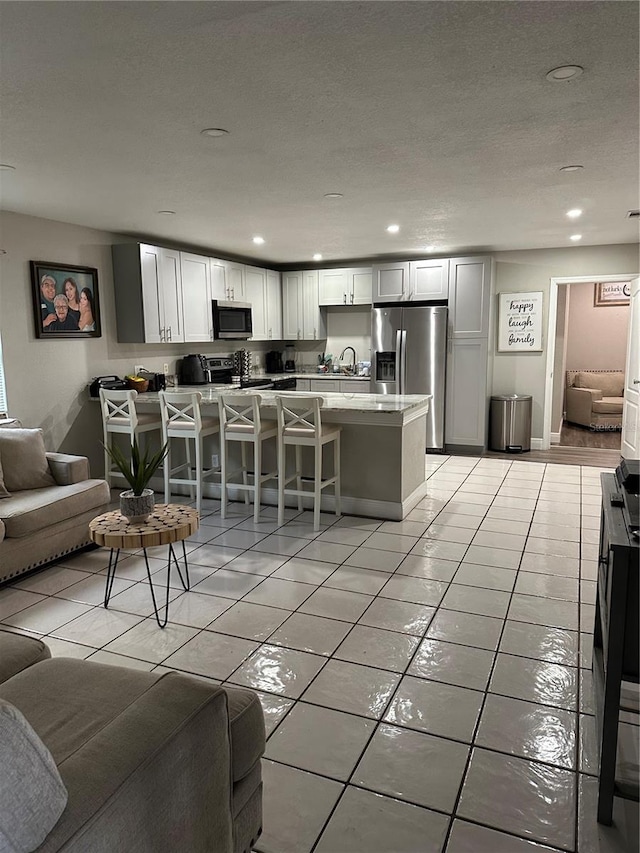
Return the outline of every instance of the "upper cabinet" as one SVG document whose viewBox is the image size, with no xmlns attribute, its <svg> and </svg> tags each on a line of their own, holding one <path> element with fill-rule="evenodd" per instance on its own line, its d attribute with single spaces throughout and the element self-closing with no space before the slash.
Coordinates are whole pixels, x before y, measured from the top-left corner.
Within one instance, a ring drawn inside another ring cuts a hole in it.
<svg viewBox="0 0 640 853">
<path fill-rule="evenodd" d="M 372 301 L 372 268 L 345 268 L 343 269 L 327 269 L 319 271 L 319 305 L 323 306 L 356 305 L 370 305 Z"/>
<path fill-rule="evenodd" d="M 491 258 L 487 257 L 469 257 L 450 259 L 449 287 L 450 336 L 455 339 L 488 337 L 489 323 L 491 277 Z"/>
<path fill-rule="evenodd" d="M 385 263 L 373 266 L 373 303 L 387 303 L 413 301 L 427 302 L 447 300 L 449 291 L 449 259 L 427 259 L 418 261 Z"/>
<path fill-rule="evenodd" d="M 182 276 L 179 252 L 145 244 L 130 243 L 112 246 L 118 339 L 122 342 L 145 343 L 172 343 L 184 341 Z"/>
<path fill-rule="evenodd" d="M 187 253 L 180 253 L 180 266 L 182 281 L 184 328 L 184 342 L 199 342 L 212 339 L 211 282 L 211 274 L 210 259 L 204 256 Z"/>
<path fill-rule="evenodd" d="M 279 272 L 271 270 L 266 270 L 266 301 L 267 323 L 267 340 L 283 340 L 283 309 L 282 297 L 281 276 Z"/>
<path fill-rule="evenodd" d="M 282 274 L 283 327 L 283 340 L 315 340 L 326 339 L 326 316 L 319 304 L 319 277 L 318 270 L 306 270 L 302 271 L 286 272 Z"/>
</svg>

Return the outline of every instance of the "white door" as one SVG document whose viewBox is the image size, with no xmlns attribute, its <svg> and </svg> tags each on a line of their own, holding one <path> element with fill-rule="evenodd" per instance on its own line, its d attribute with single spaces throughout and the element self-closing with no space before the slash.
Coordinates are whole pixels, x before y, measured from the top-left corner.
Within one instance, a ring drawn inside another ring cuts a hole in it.
<svg viewBox="0 0 640 853">
<path fill-rule="evenodd" d="M 210 258 L 211 300 L 224 301 L 230 299 L 226 281 L 226 266 L 224 261 L 214 258 Z"/>
<path fill-rule="evenodd" d="M 318 328 L 320 324 L 319 293 L 318 285 L 319 277 L 317 270 L 304 270 L 302 276 L 302 338 L 306 340 L 315 340 L 321 337 Z"/>
<path fill-rule="evenodd" d="M 397 262 L 373 266 L 373 302 L 393 302 L 405 300 L 409 293 L 409 262 Z"/>
<path fill-rule="evenodd" d="M 350 300 L 350 304 L 359 305 L 372 305 L 372 272 L 371 268 L 357 268 L 350 270 L 350 292 L 347 299 Z"/>
<path fill-rule="evenodd" d="M 182 287 L 180 264 L 180 251 L 161 249 L 160 260 L 162 296 L 162 311 L 164 331 L 164 342 L 179 342 L 184 341 Z"/>
<path fill-rule="evenodd" d="M 266 271 L 267 283 L 267 294 L 266 298 L 267 306 L 267 336 L 269 340 L 280 340 L 283 338 L 282 323 L 282 293 L 280 272 L 268 270 Z"/>
<path fill-rule="evenodd" d="M 142 291 L 144 324 L 144 342 L 149 343 L 157 343 L 164 342 L 164 334 L 160 256 L 161 250 L 157 247 L 145 244 L 140 244 L 140 256 Z"/>
<path fill-rule="evenodd" d="M 487 257 L 450 258 L 449 289 L 449 311 L 451 323 L 451 335 L 455 339 L 488 337 L 491 277 L 491 259 Z"/>
<path fill-rule="evenodd" d="M 244 283 L 244 265 L 232 262 L 224 262 L 226 275 L 226 283 L 228 290 L 227 300 L 245 302 Z"/>
<path fill-rule="evenodd" d="M 347 304 L 349 287 L 349 270 L 345 269 L 319 270 L 319 304 L 326 306 L 335 306 Z"/>
<path fill-rule="evenodd" d="M 302 338 L 302 272 L 297 271 L 282 273 L 283 324 L 283 340 L 296 340 Z"/>
<path fill-rule="evenodd" d="M 640 422 L 640 279 L 636 278 L 631 283 L 631 298 L 629 322 L 623 410 L 621 454 L 625 459 L 640 459 L 640 440 L 639 436 Z"/>
<path fill-rule="evenodd" d="M 212 320 L 210 286 L 210 263 L 208 257 L 199 255 L 180 252 L 182 287 L 182 295 L 184 322 L 184 342 L 199 342 L 212 340 Z"/>
</svg>

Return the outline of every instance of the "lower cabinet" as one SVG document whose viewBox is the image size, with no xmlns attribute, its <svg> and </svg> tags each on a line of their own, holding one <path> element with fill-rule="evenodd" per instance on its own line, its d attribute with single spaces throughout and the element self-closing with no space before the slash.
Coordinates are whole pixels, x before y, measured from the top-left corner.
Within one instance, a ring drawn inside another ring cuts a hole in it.
<svg viewBox="0 0 640 853">
<path fill-rule="evenodd" d="M 445 430 L 445 443 L 478 447 L 484 447 L 486 443 L 488 412 L 487 381 L 488 347 L 488 338 L 453 340 L 447 359 Z"/>
</svg>

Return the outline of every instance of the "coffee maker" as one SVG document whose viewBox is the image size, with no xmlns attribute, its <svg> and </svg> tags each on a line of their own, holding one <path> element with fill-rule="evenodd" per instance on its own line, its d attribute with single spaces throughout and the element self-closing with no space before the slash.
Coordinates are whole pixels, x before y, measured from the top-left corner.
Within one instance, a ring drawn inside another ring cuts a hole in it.
<svg viewBox="0 0 640 853">
<path fill-rule="evenodd" d="M 291 345 L 287 345 L 285 349 L 285 355 L 284 372 L 292 373 L 296 371 L 295 360 L 295 348 Z"/>
<path fill-rule="evenodd" d="M 282 353 L 278 351 L 269 351 L 265 353 L 266 372 L 270 374 L 282 373 L 284 370 Z"/>
</svg>

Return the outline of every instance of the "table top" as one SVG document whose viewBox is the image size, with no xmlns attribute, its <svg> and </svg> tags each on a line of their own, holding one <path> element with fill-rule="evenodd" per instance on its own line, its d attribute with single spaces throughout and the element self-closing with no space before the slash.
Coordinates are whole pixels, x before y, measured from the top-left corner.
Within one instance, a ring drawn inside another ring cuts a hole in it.
<svg viewBox="0 0 640 853">
<path fill-rule="evenodd" d="M 115 549 L 128 548 L 145 548 L 160 545 L 166 545 L 183 540 L 197 531 L 199 524 L 199 514 L 195 508 L 178 504 L 157 504 L 152 514 L 144 524 L 130 524 L 124 516 L 117 510 L 105 513 L 93 519 L 89 524 L 90 539 L 98 545 Z"/>
</svg>

